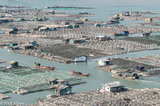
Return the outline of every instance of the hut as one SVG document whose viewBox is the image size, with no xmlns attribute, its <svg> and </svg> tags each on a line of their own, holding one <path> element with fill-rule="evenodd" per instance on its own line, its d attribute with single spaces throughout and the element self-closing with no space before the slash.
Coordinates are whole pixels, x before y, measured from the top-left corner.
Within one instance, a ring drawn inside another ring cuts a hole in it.
<svg viewBox="0 0 160 106">
<path fill-rule="evenodd" d="M 150 35 L 150 33 L 143 33 L 144 38 L 145 37 L 149 37 Z"/>
<path fill-rule="evenodd" d="M 109 61 L 110 60 L 104 59 L 100 59 L 98 62 L 98 66 L 105 66 L 110 64 Z"/>
<path fill-rule="evenodd" d="M 99 35 L 95 37 L 95 40 L 102 41 L 106 41 L 106 37 L 107 36 Z"/>
<path fill-rule="evenodd" d="M 118 24 L 119 22 L 119 21 L 115 19 L 112 19 L 107 23 L 112 24 Z"/>
<path fill-rule="evenodd" d="M 88 21 L 88 19 L 84 18 L 80 20 L 84 22 Z"/>
<path fill-rule="evenodd" d="M 14 27 L 15 28 L 9 28 L 8 30 L 8 34 L 17 34 L 18 29 Z"/>
<path fill-rule="evenodd" d="M 0 31 L 0 34 L 5 34 L 5 31 Z"/>
<path fill-rule="evenodd" d="M 68 22 L 61 22 L 61 25 L 70 25 L 70 23 Z"/>
<path fill-rule="evenodd" d="M 86 41 L 83 39 L 74 39 L 70 38 L 72 39 L 66 39 L 66 43 L 75 44 L 82 43 Z"/>
<path fill-rule="evenodd" d="M 10 49 L 14 50 L 20 50 L 19 46 L 15 46 Z"/>
<path fill-rule="evenodd" d="M 96 24 L 98 23 L 94 24 L 94 27 L 101 27 L 101 24 Z"/>
<path fill-rule="evenodd" d="M 58 95 L 60 96 L 65 95 L 71 94 L 72 92 L 72 87 L 71 86 L 61 85 L 56 89 Z"/>
<path fill-rule="evenodd" d="M 14 61 L 11 61 L 9 62 L 10 68 L 17 68 L 18 66 L 18 62 Z"/>
<path fill-rule="evenodd" d="M 120 13 L 119 16 L 121 17 L 125 14 L 122 13 Z"/>
<path fill-rule="evenodd" d="M 126 12 L 125 11 L 124 16 L 130 16 L 130 12 Z"/>
<path fill-rule="evenodd" d="M 40 26 L 39 31 L 49 31 L 49 28 L 47 27 L 41 27 Z"/>
<path fill-rule="evenodd" d="M 13 48 L 14 46 L 18 46 L 18 43 L 14 42 L 12 44 L 12 42 L 8 44 L 8 45 L 9 48 Z"/>
<path fill-rule="evenodd" d="M 76 24 L 72 26 L 75 28 L 79 28 L 79 26 L 80 25 Z"/>
<path fill-rule="evenodd" d="M 28 42 L 34 46 L 37 46 L 38 45 L 37 41 L 32 41 L 34 42 Z"/>
<path fill-rule="evenodd" d="M 62 85 L 68 85 L 68 81 L 55 79 L 50 79 L 47 84 L 48 85 L 55 86 L 56 85 L 57 87 L 58 83 L 60 85 L 64 84 Z"/>
<path fill-rule="evenodd" d="M 75 57 L 74 61 L 77 62 L 86 62 L 87 60 L 87 56 L 83 55 L 81 56 L 79 56 Z"/>
<path fill-rule="evenodd" d="M 111 83 L 102 84 L 102 89 L 101 87 L 100 92 L 107 92 L 105 91 L 110 92 L 119 92 L 124 90 L 124 85 L 119 82 L 120 81 L 116 81 Z"/>
<path fill-rule="evenodd" d="M 87 15 L 90 14 L 86 11 L 81 11 L 83 12 L 79 12 L 79 14 Z"/>
<path fill-rule="evenodd" d="M 74 27 L 71 25 L 67 25 L 66 28 L 71 29 Z"/>
<path fill-rule="evenodd" d="M 24 44 L 19 47 L 22 48 L 24 50 L 32 50 L 36 48 L 31 44 Z"/>
<path fill-rule="evenodd" d="M 145 69 L 145 67 L 141 66 L 140 66 L 136 66 L 136 70 L 140 71 L 141 72 L 147 71 Z"/>
<path fill-rule="evenodd" d="M 145 21 L 148 22 L 152 22 L 154 20 L 151 18 L 146 18 Z"/>
</svg>

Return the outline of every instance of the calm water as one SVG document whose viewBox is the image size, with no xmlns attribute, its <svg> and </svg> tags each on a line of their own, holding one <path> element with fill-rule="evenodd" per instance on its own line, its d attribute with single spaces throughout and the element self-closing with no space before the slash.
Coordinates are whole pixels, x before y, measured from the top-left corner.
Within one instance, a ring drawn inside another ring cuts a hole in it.
<svg viewBox="0 0 160 106">
<path fill-rule="evenodd" d="M 97 64 L 96 65 L 96 61 L 99 59 L 94 59 L 90 60 L 86 63 L 66 64 L 58 63 L 45 60 L 30 56 L 22 55 L 14 53 L 11 53 L 4 49 L 0 49 L 0 60 L 8 61 L 13 60 L 19 61 L 20 65 L 33 67 L 34 62 L 37 61 L 45 65 L 52 65 L 57 67 L 56 72 L 59 72 L 63 74 L 69 74 L 70 70 L 73 70 L 89 73 L 91 74 L 91 76 L 87 78 L 83 78 L 83 80 L 87 81 L 87 84 L 85 84 L 73 87 L 73 92 L 79 92 L 91 90 L 95 90 L 100 88 L 102 83 L 110 82 L 119 80 L 121 82 L 127 86 L 133 88 L 160 88 L 160 84 L 159 82 L 160 78 L 155 77 L 145 78 L 145 80 L 131 81 L 122 80 L 116 79 L 111 77 L 111 73 L 103 71 L 97 70 L 95 69 Z M 91 19 L 98 20 L 107 20 L 106 16 L 107 17 L 109 17 L 114 14 L 125 11 L 143 10 L 146 11 L 151 10 L 159 13 L 160 7 L 158 4 L 160 4 L 160 0 L 152 0 L 152 3 L 148 2 L 148 0 L 133 0 L 135 1 L 127 0 L 75 0 L 0 0 L 0 4 L 2 5 L 19 6 L 26 6 L 32 8 L 42 8 L 46 6 L 56 6 L 54 5 L 63 6 L 73 6 L 88 7 L 92 7 L 95 9 L 81 10 L 75 10 L 71 9 L 63 10 L 54 10 L 57 11 L 61 11 L 70 13 L 75 12 L 75 13 L 83 11 L 87 11 L 93 14 L 96 14 L 96 16 L 91 18 Z M 44 96 L 51 93 L 49 92 L 42 92 L 38 93 L 30 94 L 23 96 L 12 94 L 7 94 L 13 98 L 4 101 L 0 101 L 0 105 L 3 103 L 10 102 L 8 103 L 14 102 L 23 103 L 34 103 L 39 97 L 46 97 Z M 151 51 L 137 52 L 120 55 L 112 56 L 113 57 L 137 57 L 147 55 L 145 56 L 152 55 L 158 55 L 160 54 L 160 50 L 155 50 Z M 132 22 L 128 21 L 127 24 L 133 24 Z"/>
<path fill-rule="evenodd" d="M 43 8 L 47 6 L 72 6 L 87 7 L 91 7 L 95 9 L 82 10 L 84 9 L 79 10 L 75 9 L 70 9 L 62 10 L 64 9 L 54 10 L 56 11 L 60 11 L 72 13 L 72 12 L 76 12 L 87 11 L 91 13 L 96 15 L 96 17 L 93 17 L 93 19 L 98 20 L 104 20 L 104 22 L 107 18 L 108 17 L 121 12 L 126 11 L 137 11 L 135 10 L 150 11 L 159 12 L 160 14 L 160 6 L 157 4 L 160 4 L 160 1 L 158 0 L 152 0 L 151 4 L 148 0 L 133 0 L 135 1 L 127 0 L 0 0 L 0 4 L 3 5 L 20 6 L 26 6 L 32 8 Z"/>
<path fill-rule="evenodd" d="M 159 83 L 160 78 L 156 77 L 143 78 L 145 79 L 143 80 L 132 81 L 122 80 L 111 77 L 111 73 L 103 71 L 97 70 L 95 69 L 97 65 L 96 62 L 96 61 L 100 59 L 94 59 L 90 60 L 86 63 L 80 63 L 66 64 L 58 63 L 46 60 L 40 59 L 35 57 L 23 55 L 21 54 L 11 53 L 4 49 L 0 49 L 1 57 L 0 55 L 0 60 L 3 60 L 7 62 L 11 60 L 15 60 L 19 62 L 20 64 L 20 65 L 33 67 L 34 62 L 36 61 L 40 62 L 45 65 L 52 65 L 57 67 L 58 68 L 54 71 L 64 74 L 69 75 L 70 70 L 74 70 L 92 74 L 91 75 L 91 76 L 87 78 L 85 77 L 81 77 L 84 79 L 81 79 L 87 82 L 87 83 L 82 85 L 74 86 L 73 88 L 73 92 L 79 92 L 91 90 L 95 90 L 100 88 L 102 83 L 110 82 L 115 81 L 119 81 L 126 85 L 125 86 L 133 88 L 160 88 L 160 81 Z M 22 96 L 14 94 L 7 94 L 13 98 L 11 98 L 7 100 L 5 100 L 5 102 L 13 102 L 15 101 L 21 103 L 32 103 L 36 101 L 39 97 L 46 97 L 44 96 L 51 93 L 49 92 L 42 92 L 38 93 L 35 93 Z M 109 56 L 110 57 L 135 57 L 153 55 L 158 55 L 160 54 L 160 50 L 152 50 L 154 51 L 135 52 L 121 55 Z M 34 98 L 29 98 L 31 96 Z M 0 102 L 4 102 L 4 101 L 0 101 Z M 107 57 L 106 57 L 104 58 L 109 58 Z"/>
</svg>

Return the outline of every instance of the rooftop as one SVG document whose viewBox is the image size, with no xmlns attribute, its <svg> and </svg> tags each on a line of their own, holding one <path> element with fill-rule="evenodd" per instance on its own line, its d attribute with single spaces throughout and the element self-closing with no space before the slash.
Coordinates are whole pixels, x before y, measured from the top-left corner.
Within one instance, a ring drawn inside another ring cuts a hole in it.
<svg viewBox="0 0 160 106">
<path fill-rule="evenodd" d="M 105 86 L 114 87 L 123 86 L 125 86 L 118 81 L 116 81 L 114 82 L 105 84 Z"/>
</svg>

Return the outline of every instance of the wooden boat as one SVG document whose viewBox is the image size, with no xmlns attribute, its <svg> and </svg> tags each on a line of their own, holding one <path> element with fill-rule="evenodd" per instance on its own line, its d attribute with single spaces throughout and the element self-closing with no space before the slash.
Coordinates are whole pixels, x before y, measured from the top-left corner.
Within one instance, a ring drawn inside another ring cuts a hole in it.
<svg viewBox="0 0 160 106">
<path fill-rule="evenodd" d="M 89 76 L 89 74 L 88 73 L 84 73 L 73 71 L 71 73 L 72 75 L 85 76 Z"/>
<path fill-rule="evenodd" d="M 41 66 L 34 64 L 34 67 L 38 69 L 51 70 L 53 70 L 57 67 L 51 67 Z"/>
<path fill-rule="evenodd" d="M 119 79 L 132 80 L 139 79 L 139 76 L 136 74 L 132 74 L 134 75 L 130 76 L 120 73 L 116 73 L 118 74 L 112 74 L 112 77 L 119 78 Z"/>
</svg>

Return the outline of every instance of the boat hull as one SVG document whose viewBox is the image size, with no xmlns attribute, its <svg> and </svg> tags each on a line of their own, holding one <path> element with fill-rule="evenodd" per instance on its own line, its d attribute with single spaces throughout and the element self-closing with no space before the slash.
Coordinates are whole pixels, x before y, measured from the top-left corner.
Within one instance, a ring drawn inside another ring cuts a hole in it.
<svg viewBox="0 0 160 106">
<path fill-rule="evenodd" d="M 83 76 L 90 76 L 88 75 L 90 74 L 86 73 L 79 74 L 75 72 L 71 72 L 72 75 Z"/>
<path fill-rule="evenodd" d="M 40 66 L 36 66 L 34 63 L 34 67 L 38 69 L 49 70 L 53 70 L 57 67 L 50 67 Z"/>
<path fill-rule="evenodd" d="M 135 77 L 125 77 L 113 74 L 112 77 L 119 78 L 120 79 L 131 80 L 135 80 Z"/>
</svg>

